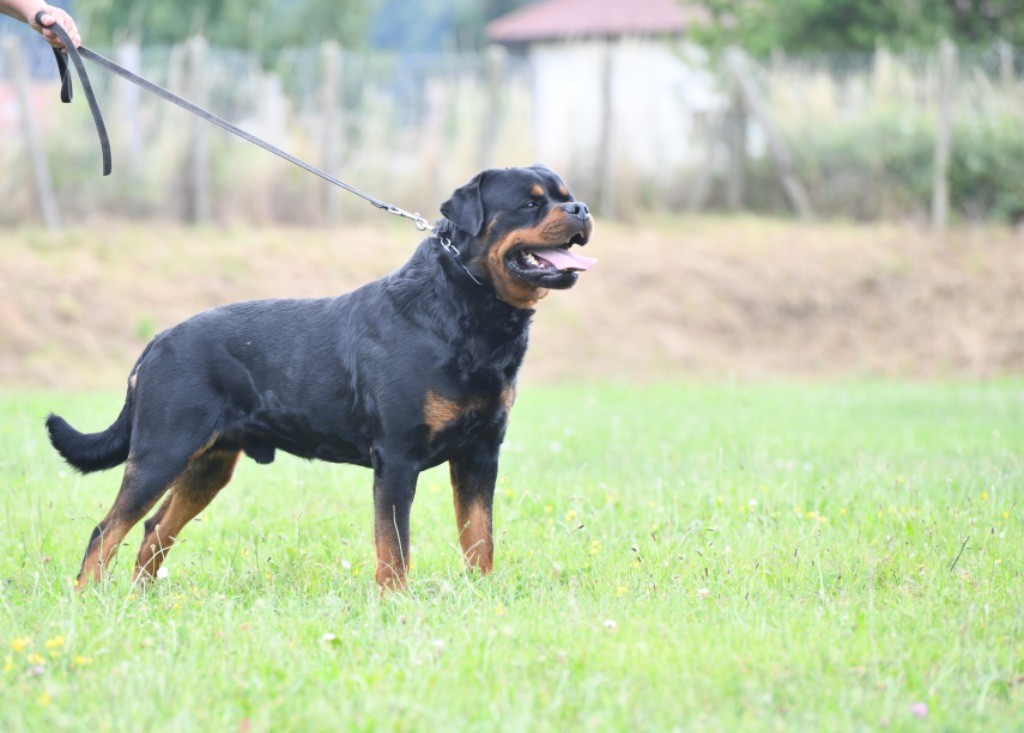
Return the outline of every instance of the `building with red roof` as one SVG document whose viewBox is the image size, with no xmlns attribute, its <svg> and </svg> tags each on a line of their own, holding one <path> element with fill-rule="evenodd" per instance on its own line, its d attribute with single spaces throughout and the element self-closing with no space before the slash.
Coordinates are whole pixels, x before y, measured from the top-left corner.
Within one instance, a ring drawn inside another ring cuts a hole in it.
<svg viewBox="0 0 1024 733">
<path fill-rule="evenodd" d="M 701 5 L 684 5 L 676 0 L 548 0 L 528 5 L 496 20 L 487 27 L 487 35 L 491 41 L 504 44 L 529 43 L 555 40 L 632 37 L 685 36 L 692 27 L 707 22 L 708 13 Z"/>
<path fill-rule="evenodd" d="M 527 58 L 532 71 L 533 139 L 537 159 L 562 172 L 582 193 L 619 188 L 624 180 L 649 181 L 669 180 L 682 167 L 695 165 L 693 141 L 711 110 L 720 109 L 723 102 L 709 71 L 706 52 L 690 40 L 691 31 L 707 21 L 709 15 L 703 5 L 672 0 L 541 0 L 494 20 L 486 29 L 489 40 Z M 610 175 L 615 181 L 601 182 Z"/>
</svg>

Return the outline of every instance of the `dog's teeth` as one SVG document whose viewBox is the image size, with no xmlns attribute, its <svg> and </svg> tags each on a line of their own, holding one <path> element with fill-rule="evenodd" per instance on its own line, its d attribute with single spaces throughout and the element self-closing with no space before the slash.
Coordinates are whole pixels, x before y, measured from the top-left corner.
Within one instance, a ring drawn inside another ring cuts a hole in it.
<svg viewBox="0 0 1024 733">
<path fill-rule="evenodd" d="M 534 266 L 538 266 L 539 264 L 536 259 L 532 253 L 527 253 L 524 259 L 529 264 Z"/>
</svg>

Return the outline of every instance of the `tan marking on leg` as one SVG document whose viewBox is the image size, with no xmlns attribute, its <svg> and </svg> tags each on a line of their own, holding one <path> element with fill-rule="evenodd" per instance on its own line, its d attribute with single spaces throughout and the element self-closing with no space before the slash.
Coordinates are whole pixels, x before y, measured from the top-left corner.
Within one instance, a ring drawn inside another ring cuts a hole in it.
<svg viewBox="0 0 1024 733">
<path fill-rule="evenodd" d="M 77 577 L 75 584 L 78 590 L 82 591 L 89 582 L 100 582 L 103 570 L 108 567 L 127 533 L 138 520 L 113 522 L 109 514 L 101 524 L 106 527 L 96 538 L 91 541 Z"/>
<path fill-rule="evenodd" d="M 101 579 L 103 570 L 108 567 L 128 532 L 152 507 L 164 492 L 157 493 L 149 503 L 133 514 L 129 514 L 125 507 L 125 497 L 130 496 L 136 472 L 134 462 L 129 457 L 118 496 L 108 513 L 97 527 L 101 532 L 90 539 L 75 585 L 80 592 L 90 582 L 97 582 Z"/>
<path fill-rule="evenodd" d="M 478 569 L 484 574 L 490 572 L 493 566 L 493 503 L 492 491 L 482 492 L 465 470 L 465 465 L 454 459 L 449 464 L 455 511 L 460 543 L 465 561 L 469 567 Z"/>
<path fill-rule="evenodd" d="M 394 523 L 378 517 L 375 523 L 376 567 L 375 578 L 382 591 L 404 589 L 406 582 L 406 569 L 410 561 L 408 548 L 402 548 L 400 544 Z"/>
<path fill-rule="evenodd" d="M 479 569 L 482 574 L 487 574 L 493 569 L 492 508 L 483 499 L 475 498 L 460 503 L 459 492 L 455 491 L 455 510 L 461 548 L 466 562 L 472 568 Z"/>
<path fill-rule="evenodd" d="M 184 471 L 172 484 L 169 497 L 148 523 L 149 527 L 137 557 L 133 578 L 144 582 L 154 576 L 185 525 L 206 508 L 216 495 L 230 480 L 241 453 L 237 451 L 217 451 L 196 456 Z"/>
<path fill-rule="evenodd" d="M 140 549 L 138 553 L 133 571 L 133 582 L 146 582 L 150 577 L 154 576 L 158 567 L 148 567 L 154 560 L 155 553 L 160 550 L 160 558 L 163 556 L 160 538 L 158 532 L 163 521 L 174 499 L 174 492 L 173 487 L 158 509 L 145 523 L 146 528 Z"/>
</svg>

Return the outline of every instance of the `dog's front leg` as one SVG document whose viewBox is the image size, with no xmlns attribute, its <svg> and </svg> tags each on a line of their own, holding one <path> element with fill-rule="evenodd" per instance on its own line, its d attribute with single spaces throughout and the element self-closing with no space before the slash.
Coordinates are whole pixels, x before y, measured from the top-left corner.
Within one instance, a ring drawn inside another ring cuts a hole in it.
<svg viewBox="0 0 1024 733">
<path fill-rule="evenodd" d="M 419 467 L 400 457 L 383 453 L 376 447 L 372 453 L 374 476 L 375 538 L 376 550 L 376 580 L 381 589 L 399 589 L 404 587 L 406 573 L 410 560 L 409 519 L 412 502 L 415 494 Z"/>
<path fill-rule="evenodd" d="M 498 468 L 498 446 L 482 443 L 469 448 L 449 461 L 459 539 L 465 560 L 470 567 L 478 569 L 484 574 L 490 572 L 493 566 L 493 522 L 492 517 L 493 499 Z"/>
</svg>

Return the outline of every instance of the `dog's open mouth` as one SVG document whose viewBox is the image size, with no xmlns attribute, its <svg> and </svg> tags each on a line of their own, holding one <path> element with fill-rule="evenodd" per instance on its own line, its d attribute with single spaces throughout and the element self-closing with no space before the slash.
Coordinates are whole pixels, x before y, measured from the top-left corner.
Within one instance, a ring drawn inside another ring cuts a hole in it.
<svg viewBox="0 0 1024 733">
<path fill-rule="evenodd" d="M 566 248 L 520 249 L 515 256 L 517 265 L 525 272 L 555 271 L 584 271 L 590 269 L 597 261 L 596 259 L 582 256 L 571 252 Z"/>
<path fill-rule="evenodd" d="M 503 260 L 509 274 L 521 281 L 536 288 L 563 289 L 571 287 L 576 283 L 579 273 L 591 269 L 598 260 L 571 251 L 574 245 L 584 245 L 588 243 L 593 226 L 588 224 L 585 228 L 571 235 L 567 232 L 561 235 L 567 238 L 560 243 L 557 234 L 545 243 L 535 243 L 523 242 L 506 251 Z"/>
<path fill-rule="evenodd" d="M 519 248 L 513 253 L 513 261 L 520 271 L 524 273 L 537 274 L 562 272 L 585 271 L 590 269 L 598 261 L 594 258 L 586 257 L 569 250 L 575 244 L 583 244 L 586 240 L 585 235 L 580 234 L 575 236 L 564 244 L 556 247 L 546 246 L 527 246 Z"/>
</svg>

